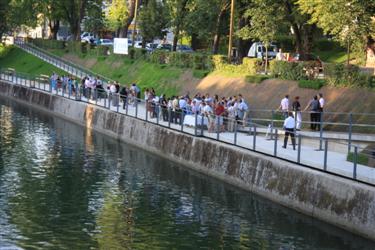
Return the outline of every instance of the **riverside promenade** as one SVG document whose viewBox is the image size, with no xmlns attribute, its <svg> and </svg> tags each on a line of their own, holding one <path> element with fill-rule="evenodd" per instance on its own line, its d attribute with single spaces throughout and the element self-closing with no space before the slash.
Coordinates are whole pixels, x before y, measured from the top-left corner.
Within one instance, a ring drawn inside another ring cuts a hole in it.
<svg viewBox="0 0 375 250">
<path fill-rule="evenodd" d="M 0 74 L 0 79 L 8 83 L 21 85 L 48 92 L 52 95 L 56 95 L 73 100 L 99 106 L 112 111 L 136 118 L 165 127 L 195 136 L 203 137 L 222 142 L 246 149 L 289 161 L 298 164 L 302 167 L 308 167 L 368 183 L 374 185 L 375 183 L 375 169 L 370 167 L 348 161 L 346 152 L 347 144 L 341 143 L 326 139 L 322 142 L 317 138 L 307 136 L 300 134 L 298 144 L 295 151 L 290 144 L 286 149 L 282 148 L 283 140 L 283 135 L 279 133 L 280 131 L 275 130 L 270 139 L 270 135 L 265 134 L 266 127 L 262 127 L 257 125 L 240 129 L 236 132 L 208 133 L 208 131 L 199 126 L 202 121 L 202 117 L 198 115 L 196 123 L 194 115 L 190 117 L 197 126 L 186 126 L 163 121 L 160 116 L 155 118 L 150 118 L 144 102 L 136 102 L 133 104 L 127 104 L 124 110 L 121 102 L 117 106 L 112 105 L 113 99 L 117 97 L 120 102 L 119 96 L 111 96 L 111 103 L 108 98 L 96 99 L 88 99 L 81 95 L 77 97 L 61 91 L 51 90 L 49 84 L 44 83 L 24 78 L 21 76 L 10 76 L 6 74 Z M 323 150 L 318 150 L 321 144 L 319 143 L 323 143 Z"/>
</svg>

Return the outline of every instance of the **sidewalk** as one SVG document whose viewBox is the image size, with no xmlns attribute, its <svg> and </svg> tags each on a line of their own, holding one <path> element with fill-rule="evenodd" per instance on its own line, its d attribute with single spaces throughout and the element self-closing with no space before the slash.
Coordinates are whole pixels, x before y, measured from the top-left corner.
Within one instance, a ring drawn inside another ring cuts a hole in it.
<svg viewBox="0 0 375 250">
<path fill-rule="evenodd" d="M 257 131 L 254 146 L 254 135 L 247 132 L 238 132 L 237 134 L 230 132 L 224 132 L 219 134 L 219 140 L 227 143 L 234 144 L 236 135 L 236 145 L 245 148 L 253 150 L 273 156 L 275 152 L 275 143 L 276 149 L 277 157 L 298 163 L 297 162 L 298 150 L 293 150 L 289 144 L 286 149 L 282 148 L 283 139 L 282 135 L 278 136 L 278 140 L 268 140 L 265 135 L 261 130 L 266 128 L 258 128 Z M 319 140 L 302 138 L 301 145 L 300 164 L 311 166 L 312 168 L 324 169 L 324 151 L 318 151 Z M 352 178 L 354 165 L 353 163 L 346 160 L 347 156 L 346 153 L 342 153 L 332 150 L 332 144 L 328 146 L 327 157 L 327 171 Z M 358 164 L 357 167 L 357 179 L 368 183 L 375 184 L 375 169 L 370 167 Z M 146 109 L 144 104 L 138 103 L 137 108 L 132 105 L 128 105 L 127 115 L 141 119 L 146 121 Z M 195 136 L 195 128 L 183 126 L 171 123 L 170 126 L 172 129 L 181 131 Z M 88 100 L 82 96 L 82 101 L 95 105 L 108 109 L 108 99 L 102 99 L 100 101 Z M 156 123 L 167 128 L 170 124 L 159 119 L 147 117 L 147 122 Z M 111 111 L 126 114 L 126 110 L 122 109 L 121 102 L 119 107 L 110 106 Z M 208 138 L 217 139 L 217 133 L 209 133 L 204 129 L 203 136 Z M 30 81 L 22 80 L 18 83 L 30 87 Z M 53 94 L 61 96 L 62 92 L 53 91 Z M 43 89 L 49 89 L 49 85 L 40 87 Z M 4 75 L 0 75 L 1 79 L 4 79 Z M 63 96 L 69 98 L 68 93 Z M 70 99 L 74 100 L 75 97 L 71 96 Z M 15 83 L 7 81 L 10 83 Z"/>
</svg>

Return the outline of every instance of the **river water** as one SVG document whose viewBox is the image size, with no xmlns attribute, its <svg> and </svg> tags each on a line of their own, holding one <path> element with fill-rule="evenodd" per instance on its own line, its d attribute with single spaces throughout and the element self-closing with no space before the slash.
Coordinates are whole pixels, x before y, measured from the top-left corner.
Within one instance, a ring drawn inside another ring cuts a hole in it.
<svg viewBox="0 0 375 250">
<path fill-rule="evenodd" d="M 0 249 L 375 249 L 375 243 L 295 212 L 256 196 L 184 168 L 174 163 L 66 121 L 39 112 L 7 100 L 0 100 Z"/>
</svg>

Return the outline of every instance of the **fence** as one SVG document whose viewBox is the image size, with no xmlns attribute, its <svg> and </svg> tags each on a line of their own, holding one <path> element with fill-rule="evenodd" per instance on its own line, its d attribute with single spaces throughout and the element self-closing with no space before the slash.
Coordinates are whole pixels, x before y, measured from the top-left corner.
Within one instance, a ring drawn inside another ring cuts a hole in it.
<svg viewBox="0 0 375 250">
<path fill-rule="evenodd" d="M 194 114 L 187 109 L 179 110 L 174 110 L 157 102 L 146 102 L 131 95 L 125 96 L 109 92 L 104 89 L 89 89 L 83 88 L 77 83 L 59 86 L 53 89 L 48 79 L 9 70 L 0 70 L 0 79 L 16 84 L 36 89 L 77 101 L 85 102 L 151 123 L 194 136 L 202 137 L 236 146 L 243 149 L 253 151 L 295 163 L 304 166 L 369 184 L 375 185 L 375 169 L 371 167 L 375 157 L 375 151 L 367 150 L 359 144 L 341 142 L 326 138 L 309 136 L 296 131 L 292 132 L 296 140 L 295 147 L 288 145 L 286 149 L 282 147 L 284 136 L 281 129 L 276 126 L 270 127 L 255 122 L 256 119 L 241 121 L 232 118 L 210 114 Z M 275 124 L 280 121 L 271 119 Z M 352 148 L 348 154 L 347 148 Z"/>
</svg>

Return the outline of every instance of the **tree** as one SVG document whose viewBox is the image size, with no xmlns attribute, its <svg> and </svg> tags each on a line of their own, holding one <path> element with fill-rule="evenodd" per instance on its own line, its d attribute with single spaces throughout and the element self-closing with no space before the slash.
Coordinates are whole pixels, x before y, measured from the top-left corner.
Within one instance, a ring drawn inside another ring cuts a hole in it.
<svg viewBox="0 0 375 250">
<path fill-rule="evenodd" d="M 355 0 L 332 0 L 328 1 L 312 0 L 298 0 L 298 4 L 303 13 L 311 14 L 310 22 L 313 23 L 322 28 L 325 33 L 331 35 L 343 45 L 347 46 L 348 54 L 347 64 L 349 64 L 351 49 L 353 48 L 358 51 L 364 52 L 372 33 L 373 33 L 375 29 L 373 20 L 375 8 L 375 1 Z"/>
<path fill-rule="evenodd" d="M 266 52 L 265 55 L 265 71 L 267 74 L 268 58 L 268 48 L 272 42 L 275 38 L 281 18 L 279 14 L 277 3 L 272 0 L 253 0 L 254 6 L 246 11 L 245 16 L 249 18 L 250 21 L 248 25 L 241 29 L 238 33 L 239 37 L 246 39 L 252 38 L 259 40 L 264 44 Z"/>
<path fill-rule="evenodd" d="M 120 34 L 120 32 L 128 18 L 129 12 L 128 13 L 128 8 L 125 0 L 112 0 L 109 4 L 108 10 L 106 14 L 106 22 L 109 29 L 116 32 L 118 37 Z"/>
<path fill-rule="evenodd" d="M 9 26 L 7 13 L 9 12 L 9 6 L 10 0 L 0 0 L 0 44 L 2 41 L 3 34 L 7 31 L 8 31 Z"/>
<path fill-rule="evenodd" d="M 83 23 L 86 31 L 94 33 L 98 33 L 104 29 L 105 23 L 103 9 L 103 5 L 102 7 L 103 1 L 101 0 L 91 0 L 88 5 L 87 8 Z"/>
<path fill-rule="evenodd" d="M 228 17 L 227 12 L 230 6 L 230 0 L 196 0 L 194 1 L 190 1 L 187 7 L 188 8 L 188 12 L 184 20 L 186 28 L 189 34 L 196 35 L 198 39 L 202 40 L 211 41 L 211 49 L 213 54 L 217 54 L 219 49 L 220 41 L 222 35 L 228 28 L 228 22 L 226 22 L 226 18 Z"/>
<path fill-rule="evenodd" d="M 57 1 L 57 7 L 62 9 L 63 15 L 64 20 L 68 22 L 70 26 L 70 30 L 75 40 L 80 40 L 81 27 L 81 23 L 85 15 L 87 6 L 89 2 L 89 0 L 59 0 L 61 1 Z"/>
<path fill-rule="evenodd" d="M 165 7 L 163 3 L 158 0 L 149 0 L 146 4 L 142 6 L 139 15 L 139 21 L 140 29 L 142 36 L 145 41 L 152 42 L 156 37 L 163 38 L 164 31 L 167 27 L 168 21 L 168 14 Z"/>
<path fill-rule="evenodd" d="M 184 20 L 188 11 L 187 7 L 188 5 L 188 1 L 190 0 L 167 0 L 166 2 L 168 7 L 170 19 L 170 27 L 172 27 L 174 35 L 173 42 L 172 51 L 176 51 L 177 44 L 181 30 L 182 31 L 184 27 Z"/>
</svg>

